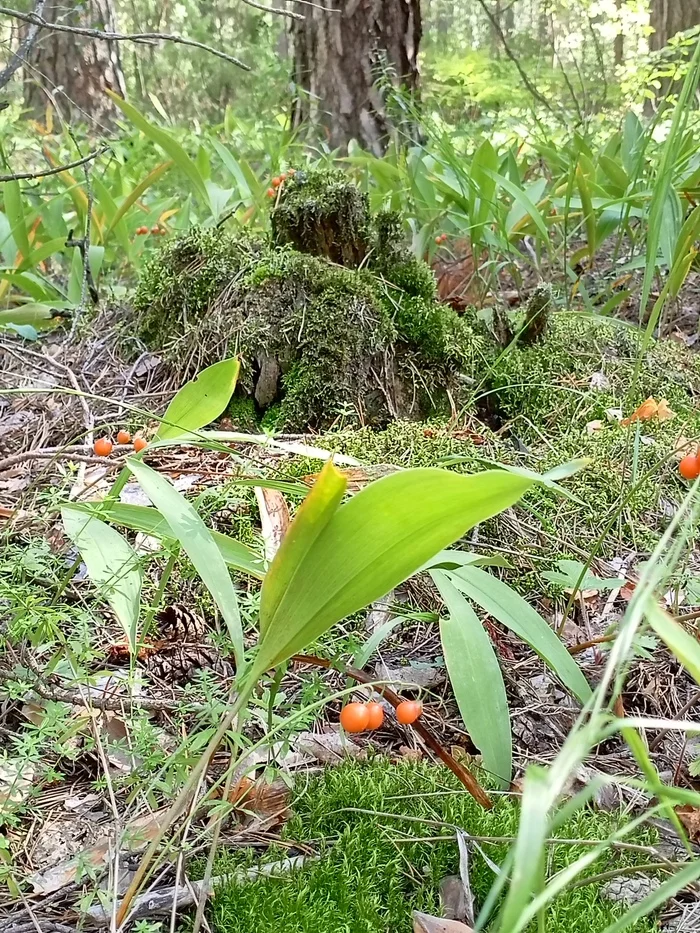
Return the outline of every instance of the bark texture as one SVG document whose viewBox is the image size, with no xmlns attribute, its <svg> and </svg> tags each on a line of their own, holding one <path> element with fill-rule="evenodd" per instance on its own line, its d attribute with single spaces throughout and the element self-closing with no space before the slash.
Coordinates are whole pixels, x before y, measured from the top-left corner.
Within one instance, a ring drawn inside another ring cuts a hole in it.
<svg viewBox="0 0 700 933">
<path fill-rule="evenodd" d="M 104 91 L 109 88 L 124 96 L 125 85 L 117 43 L 42 28 L 28 55 L 24 69 L 25 105 L 38 117 L 44 115 L 48 101 L 54 102 L 62 115 L 71 122 L 88 122 L 92 125 L 108 125 L 115 114 L 114 106 Z M 42 14 L 47 21 L 103 31 L 117 31 L 112 0 L 85 0 L 78 4 L 68 4 L 63 0 L 48 0 Z"/>
<path fill-rule="evenodd" d="M 653 0 L 650 15 L 650 25 L 654 30 L 649 39 L 650 49 L 656 51 L 665 47 L 669 40 L 678 33 L 691 29 L 700 24 L 700 0 Z"/>
<path fill-rule="evenodd" d="M 330 147 L 345 150 L 350 140 L 355 139 L 365 148 L 377 155 L 384 153 L 391 128 L 386 106 L 386 91 L 388 83 L 415 93 L 419 76 L 417 58 L 422 31 L 419 0 L 327 0 L 324 4 L 297 3 L 297 9 L 305 18 L 294 23 L 295 79 L 299 92 L 294 114 L 296 126 L 308 121 L 324 128 Z"/>
</svg>

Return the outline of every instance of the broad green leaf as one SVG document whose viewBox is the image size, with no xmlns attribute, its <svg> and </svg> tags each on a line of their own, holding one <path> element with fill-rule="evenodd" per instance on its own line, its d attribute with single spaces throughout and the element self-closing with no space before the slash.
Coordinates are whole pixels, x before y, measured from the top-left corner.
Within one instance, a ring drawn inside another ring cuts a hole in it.
<svg viewBox="0 0 700 933">
<path fill-rule="evenodd" d="M 38 325 L 46 321 L 50 320 L 56 316 L 55 310 L 52 306 L 40 303 L 31 302 L 11 309 L 0 311 L 0 323 L 5 324 L 9 323 Z"/>
<path fill-rule="evenodd" d="M 310 492 L 300 506 L 284 537 L 266 577 L 261 596 L 260 626 L 261 640 L 265 637 L 272 621 L 275 617 L 291 586 L 295 576 L 310 554 L 317 539 L 333 516 L 342 499 L 347 487 L 346 477 L 335 468 L 330 459 L 325 465 Z"/>
<path fill-rule="evenodd" d="M 600 591 L 611 590 L 625 585 L 625 580 L 621 578 L 600 578 L 585 568 L 585 564 L 576 560 L 562 559 L 557 562 L 558 571 L 542 571 L 542 576 L 551 582 L 568 587 L 583 590 L 596 590 Z"/>
<path fill-rule="evenodd" d="M 102 503 L 76 503 L 75 508 L 85 513 L 100 516 L 122 526 L 157 538 L 175 540 L 177 536 L 157 509 L 148 507 L 118 502 L 106 502 Z M 244 573 L 262 580 L 264 576 L 263 560 L 251 548 L 231 537 L 219 532 L 210 530 L 211 535 L 217 546 L 226 564 L 233 570 Z"/>
<path fill-rule="evenodd" d="M 24 260 L 29 259 L 32 249 L 30 245 L 26 219 L 24 211 L 24 203 L 20 186 L 17 180 L 4 182 L 3 191 L 4 209 L 11 226 L 13 239 Z"/>
<path fill-rule="evenodd" d="M 460 538 L 468 529 L 515 503 L 533 485 L 531 480 L 503 471 L 489 471 L 474 475 L 461 475 L 435 468 L 404 470 L 373 482 L 338 508 L 345 480 L 329 462 L 313 491 L 319 492 L 308 510 L 301 511 L 303 528 L 295 528 L 299 515 L 293 522 L 263 584 L 261 607 L 261 648 L 255 665 L 258 673 L 276 665 L 312 643 L 339 620 L 377 600 L 424 565 L 430 557 Z"/>
<path fill-rule="evenodd" d="M 581 702 L 585 702 L 591 695 L 591 689 L 577 664 L 542 616 L 525 600 L 510 587 L 497 578 L 476 567 L 467 566 L 448 573 L 455 586 L 487 612 L 525 641 L 546 663 Z"/>
<path fill-rule="evenodd" d="M 69 504 L 63 504 L 61 511 L 65 532 L 79 550 L 93 584 L 101 591 L 123 628 L 132 653 L 136 651 L 138 621 L 143 572 L 137 555 L 131 546 L 117 531 L 94 516 L 88 516 Z"/>
<path fill-rule="evenodd" d="M 209 205 L 209 198 L 204 179 L 195 163 L 170 133 L 152 124 L 133 106 L 113 91 L 107 90 L 107 94 L 132 123 L 163 150 L 168 156 L 189 179 L 198 195 L 204 205 Z"/>
<path fill-rule="evenodd" d="M 240 367 L 239 361 L 235 358 L 230 358 L 205 368 L 196 377 L 181 388 L 169 404 L 157 434 L 158 439 L 171 439 L 192 431 L 196 431 L 208 424 L 221 414 L 230 400 L 235 387 Z"/>
<path fill-rule="evenodd" d="M 649 600 L 646 616 L 649 623 L 660 638 L 696 681 L 700 685 L 700 646 L 696 638 L 692 636 L 678 623 L 655 603 Z"/>
<path fill-rule="evenodd" d="M 416 572 L 420 572 L 433 569 L 453 569 L 467 565 L 482 566 L 494 566 L 509 569 L 513 567 L 506 558 L 499 556 L 484 556 L 471 552 L 453 549 L 444 549 L 430 559 Z"/>
<path fill-rule="evenodd" d="M 224 560 L 211 534 L 193 506 L 175 489 L 169 481 L 138 459 L 131 457 L 127 460 L 128 466 L 148 496 L 165 518 L 176 538 L 196 569 L 218 607 L 226 623 L 233 647 L 238 671 L 242 668 L 244 652 L 242 628 L 236 593 Z"/>
<path fill-rule="evenodd" d="M 512 769 L 512 744 L 508 703 L 502 675 L 490 638 L 471 606 L 443 572 L 433 571 L 431 575 L 449 612 L 449 617 L 440 619 L 440 635 L 446 667 L 461 715 L 470 736 L 482 755 L 484 767 L 498 779 L 500 786 L 508 787 Z"/>
</svg>

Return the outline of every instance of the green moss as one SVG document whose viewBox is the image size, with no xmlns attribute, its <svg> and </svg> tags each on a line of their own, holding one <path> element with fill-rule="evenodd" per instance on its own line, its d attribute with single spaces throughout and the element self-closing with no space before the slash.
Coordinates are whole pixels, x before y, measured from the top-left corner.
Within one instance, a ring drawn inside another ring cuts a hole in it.
<svg viewBox="0 0 700 933">
<path fill-rule="evenodd" d="M 227 285 L 255 262 L 263 250 L 262 242 L 246 235 L 234 236 L 218 229 L 193 228 L 184 235 L 167 241 L 144 267 L 134 299 L 135 308 L 139 316 L 138 327 L 140 336 L 146 344 L 163 348 L 185 336 L 192 327 L 196 329 L 211 310 L 213 304 Z"/>
<path fill-rule="evenodd" d="M 232 398 L 227 409 L 227 413 L 233 424 L 234 430 L 253 433 L 257 432 L 260 427 L 260 421 L 253 398 L 236 393 Z"/>
<path fill-rule="evenodd" d="M 455 840 L 445 828 L 446 842 L 422 843 L 411 839 L 444 832 L 437 827 L 400 819 L 405 816 L 457 825 L 474 835 L 509 837 L 517 832 L 519 807 L 512 798 L 500 798 L 491 812 L 480 808 L 447 770 L 423 763 L 394 765 L 379 757 L 367 763 L 351 763 L 327 770 L 307 784 L 305 780 L 299 781 L 293 816 L 283 831 L 284 841 L 311 844 L 320 857 L 294 873 L 245 885 L 227 884 L 217 890 L 210 909 L 210 921 L 216 933 L 244 933 L 273 928 L 283 933 L 322 930 L 326 933 L 384 933 L 410 933 L 412 909 L 439 915 L 439 883 L 445 876 L 458 873 L 459 855 Z M 546 927 L 549 933 L 604 929 L 626 910 L 600 898 L 595 885 L 564 891 L 546 911 Z M 573 817 L 556 832 L 562 838 L 606 840 L 625 817 L 586 810 Z M 482 858 L 475 856 L 470 863 L 470 879 L 478 910 L 483 903 L 495 875 Z M 645 855 L 611 849 L 587 870 L 589 874 L 645 861 Z M 591 848 L 564 844 L 550 847 L 547 870 L 550 876 Z M 219 862 L 216 873 L 233 872 L 253 863 L 253 854 L 249 851 L 229 854 Z M 501 864 L 507 852 L 507 843 L 484 844 L 490 858 Z M 286 844 L 268 850 L 263 861 L 274 861 L 290 855 Z M 628 928 L 635 933 L 651 933 L 658 925 L 647 918 Z M 649 843 L 652 837 L 642 832 L 634 841 Z M 348 812 L 348 808 L 360 809 L 367 813 Z"/>
</svg>

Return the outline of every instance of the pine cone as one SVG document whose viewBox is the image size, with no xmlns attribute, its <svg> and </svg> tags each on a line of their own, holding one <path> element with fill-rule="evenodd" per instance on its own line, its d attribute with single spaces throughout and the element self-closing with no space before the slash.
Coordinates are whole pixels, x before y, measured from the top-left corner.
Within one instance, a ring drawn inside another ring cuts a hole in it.
<svg viewBox="0 0 700 933">
<path fill-rule="evenodd" d="M 206 623 L 202 617 L 187 607 L 181 604 L 171 604 L 160 610 L 155 617 L 155 633 L 158 640 L 180 644 L 187 643 L 196 644 L 202 640 L 206 632 Z"/>
<path fill-rule="evenodd" d="M 146 666 L 149 672 L 163 681 L 175 684 L 183 684 L 189 681 L 197 670 L 210 670 L 224 677 L 232 676 L 233 672 L 232 666 L 220 656 L 217 650 L 211 646 L 191 643 L 165 645 L 147 659 Z"/>
</svg>

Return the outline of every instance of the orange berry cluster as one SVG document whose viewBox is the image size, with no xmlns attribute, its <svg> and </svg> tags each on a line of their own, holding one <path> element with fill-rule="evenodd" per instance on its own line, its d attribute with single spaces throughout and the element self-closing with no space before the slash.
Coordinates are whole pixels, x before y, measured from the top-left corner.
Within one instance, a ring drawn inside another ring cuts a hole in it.
<svg viewBox="0 0 700 933">
<path fill-rule="evenodd" d="M 443 233 L 435 237 L 435 241 L 436 245 L 440 245 L 446 242 L 449 236 L 445 233 Z"/>
<path fill-rule="evenodd" d="M 267 190 L 267 196 L 271 198 L 276 196 L 277 190 L 287 179 L 295 174 L 296 170 L 290 167 L 286 172 L 282 172 L 279 176 L 276 176 L 271 179 L 271 185 Z"/>
<path fill-rule="evenodd" d="M 94 444 L 93 450 L 96 455 L 102 457 L 107 457 L 112 453 L 113 447 L 113 441 L 108 437 L 97 438 Z M 121 445 L 126 445 L 132 442 L 131 434 L 127 431 L 122 429 L 117 434 L 117 443 Z M 139 452 L 147 446 L 147 441 L 142 436 L 136 436 L 133 440 L 133 447 L 135 452 Z"/>
<path fill-rule="evenodd" d="M 143 225 L 136 228 L 135 234 L 139 236 L 146 235 L 150 232 L 153 235 L 165 235 L 166 231 L 163 227 L 159 225 L 155 225 L 149 229 L 147 225 Z"/>
<path fill-rule="evenodd" d="M 384 711 L 381 704 L 372 702 L 368 703 L 353 702 L 348 704 L 341 710 L 340 719 L 341 725 L 346 732 L 355 733 L 377 729 L 381 727 L 384 721 Z M 402 724 L 410 724 L 416 721 L 422 713 L 422 703 L 415 701 L 403 701 L 396 707 L 396 717 L 398 722 Z"/>
</svg>

